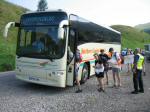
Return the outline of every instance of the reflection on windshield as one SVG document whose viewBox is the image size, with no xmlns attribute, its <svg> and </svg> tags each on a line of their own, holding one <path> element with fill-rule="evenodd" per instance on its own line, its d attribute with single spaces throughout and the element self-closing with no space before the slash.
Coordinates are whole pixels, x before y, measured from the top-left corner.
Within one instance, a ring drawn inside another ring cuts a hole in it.
<svg viewBox="0 0 150 112">
<path fill-rule="evenodd" d="M 21 57 L 23 56 L 24 57 L 41 58 L 60 58 L 63 56 L 65 47 L 65 37 L 62 39 L 58 38 L 58 27 L 54 26 L 56 27 L 52 26 L 54 27 L 24 27 L 20 29 L 20 32 L 18 40 L 17 55 Z"/>
</svg>

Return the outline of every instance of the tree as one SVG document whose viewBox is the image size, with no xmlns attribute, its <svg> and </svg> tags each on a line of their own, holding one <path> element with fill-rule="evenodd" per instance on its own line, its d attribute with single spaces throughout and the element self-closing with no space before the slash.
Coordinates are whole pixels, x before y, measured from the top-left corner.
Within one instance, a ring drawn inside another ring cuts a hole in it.
<svg viewBox="0 0 150 112">
<path fill-rule="evenodd" d="M 45 11 L 47 8 L 48 10 L 47 1 L 45 0 L 40 0 L 38 4 L 38 7 L 37 11 Z"/>
</svg>

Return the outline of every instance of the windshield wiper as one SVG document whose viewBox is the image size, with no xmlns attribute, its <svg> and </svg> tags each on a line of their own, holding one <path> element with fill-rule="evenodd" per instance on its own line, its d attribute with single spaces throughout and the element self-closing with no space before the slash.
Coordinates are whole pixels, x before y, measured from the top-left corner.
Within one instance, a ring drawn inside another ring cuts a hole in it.
<svg viewBox="0 0 150 112">
<path fill-rule="evenodd" d="M 52 63 L 53 61 L 53 57 L 52 59 L 49 55 L 48 58 Z"/>
</svg>

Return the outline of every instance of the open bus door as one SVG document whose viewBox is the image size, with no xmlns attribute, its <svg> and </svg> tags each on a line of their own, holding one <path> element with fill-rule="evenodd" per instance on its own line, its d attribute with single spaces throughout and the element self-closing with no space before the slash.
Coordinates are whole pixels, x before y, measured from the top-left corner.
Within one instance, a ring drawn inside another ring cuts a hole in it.
<svg viewBox="0 0 150 112">
<path fill-rule="evenodd" d="M 67 56 L 67 85 L 69 86 L 73 86 L 74 84 L 75 79 L 74 75 L 75 71 L 74 73 L 75 69 L 75 53 L 76 43 L 75 45 L 76 41 L 76 33 L 74 29 L 70 28 L 69 32 L 68 41 Z"/>
</svg>

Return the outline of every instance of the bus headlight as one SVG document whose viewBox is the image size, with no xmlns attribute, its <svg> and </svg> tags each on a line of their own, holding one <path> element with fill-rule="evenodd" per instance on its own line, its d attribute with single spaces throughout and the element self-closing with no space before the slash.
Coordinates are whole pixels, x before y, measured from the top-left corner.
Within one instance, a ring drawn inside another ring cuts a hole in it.
<svg viewBox="0 0 150 112">
<path fill-rule="evenodd" d="M 63 72 L 53 72 L 49 73 L 49 76 L 53 75 L 54 77 L 55 75 L 60 76 L 64 74 Z"/>
</svg>

